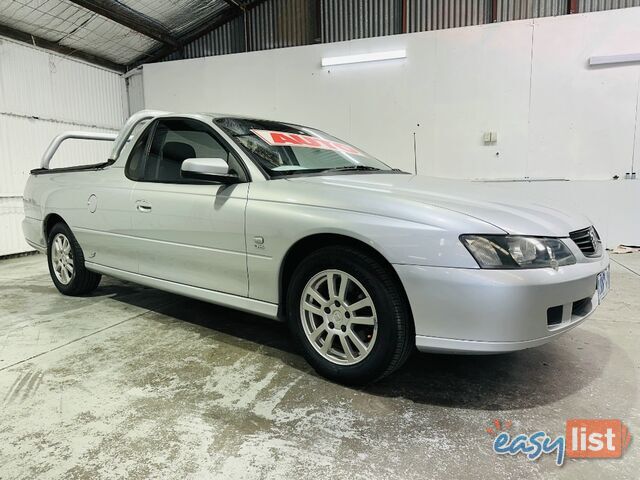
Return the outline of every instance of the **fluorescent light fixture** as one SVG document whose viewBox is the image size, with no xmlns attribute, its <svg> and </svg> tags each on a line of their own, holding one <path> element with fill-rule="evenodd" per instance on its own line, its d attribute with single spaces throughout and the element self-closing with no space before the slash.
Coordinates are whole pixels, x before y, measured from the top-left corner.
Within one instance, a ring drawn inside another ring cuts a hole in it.
<svg viewBox="0 0 640 480">
<path fill-rule="evenodd" d="M 322 66 L 340 65 L 357 63 L 377 61 L 399 59 L 406 58 L 406 50 L 396 50 L 392 51 L 378 52 L 371 53 L 333 57 L 322 58 Z"/>
<path fill-rule="evenodd" d="M 601 65 L 623 63 L 637 62 L 640 61 L 640 53 L 631 53 L 629 54 L 623 54 L 600 56 L 593 56 L 589 58 L 589 65 Z"/>
</svg>

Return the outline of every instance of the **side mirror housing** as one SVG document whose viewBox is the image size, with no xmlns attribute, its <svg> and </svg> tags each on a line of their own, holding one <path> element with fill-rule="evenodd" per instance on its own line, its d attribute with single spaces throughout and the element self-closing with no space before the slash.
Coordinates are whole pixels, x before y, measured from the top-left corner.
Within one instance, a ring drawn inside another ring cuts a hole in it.
<svg viewBox="0 0 640 480">
<path fill-rule="evenodd" d="M 238 176 L 229 172 L 229 168 L 227 162 L 221 158 L 190 158 L 183 161 L 181 167 L 181 174 L 183 178 L 194 179 L 227 184 L 238 183 L 241 181 Z"/>
</svg>

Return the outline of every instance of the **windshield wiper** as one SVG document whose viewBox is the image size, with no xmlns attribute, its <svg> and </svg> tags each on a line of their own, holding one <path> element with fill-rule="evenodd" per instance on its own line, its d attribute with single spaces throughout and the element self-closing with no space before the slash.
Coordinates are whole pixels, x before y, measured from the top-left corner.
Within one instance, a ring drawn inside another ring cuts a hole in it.
<svg viewBox="0 0 640 480">
<path fill-rule="evenodd" d="M 351 165 L 353 166 L 348 166 L 328 168 L 315 168 L 303 169 L 281 170 L 271 170 L 271 175 L 280 177 L 281 176 L 293 176 L 309 174 L 318 174 L 336 172 L 363 171 L 383 171 L 394 172 L 394 170 L 384 170 L 376 167 L 360 165 Z"/>
<path fill-rule="evenodd" d="M 382 169 L 376 167 L 361 165 L 352 165 L 350 166 L 338 167 L 327 169 L 327 171 L 381 171 Z"/>
<path fill-rule="evenodd" d="M 275 176 L 285 176 L 290 175 L 292 176 L 298 174 L 317 173 L 321 173 L 327 170 L 322 168 L 308 169 L 302 168 L 303 169 L 280 170 L 271 170 L 270 173 Z"/>
</svg>

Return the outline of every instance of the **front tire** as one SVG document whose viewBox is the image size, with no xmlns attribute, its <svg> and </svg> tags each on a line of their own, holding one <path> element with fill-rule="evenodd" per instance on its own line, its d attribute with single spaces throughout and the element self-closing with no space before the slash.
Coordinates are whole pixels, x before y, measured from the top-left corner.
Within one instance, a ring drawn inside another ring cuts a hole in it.
<svg viewBox="0 0 640 480">
<path fill-rule="evenodd" d="M 394 372 L 405 362 L 412 350 L 414 342 L 413 323 L 407 301 L 401 286 L 388 265 L 384 265 L 376 258 L 355 248 L 335 246 L 322 248 L 309 256 L 295 270 L 290 281 L 287 296 L 287 310 L 289 326 L 306 359 L 318 373 L 330 379 L 344 384 L 361 385 L 376 381 Z"/>
<path fill-rule="evenodd" d="M 49 271 L 54 284 L 62 294 L 72 296 L 84 295 L 96 289 L 101 279 L 101 275 L 88 271 L 85 267 L 83 252 L 75 237 L 67 225 L 63 223 L 56 223 L 49 233 L 47 244 L 47 254 Z"/>
</svg>

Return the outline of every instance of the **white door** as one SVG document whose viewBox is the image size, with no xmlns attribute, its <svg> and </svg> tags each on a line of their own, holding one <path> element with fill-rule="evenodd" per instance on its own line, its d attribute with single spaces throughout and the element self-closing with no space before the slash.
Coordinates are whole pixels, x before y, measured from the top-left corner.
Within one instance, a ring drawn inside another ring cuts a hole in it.
<svg viewBox="0 0 640 480">
<path fill-rule="evenodd" d="M 180 172 L 181 163 L 188 158 L 224 158 L 242 179 L 246 180 L 246 174 L 240 163 L 211 128 L 199 121 L 182 118 L 158 119 L 152 127 L 142 158 L 131 158 L 126 166 L 127 175 L 135 181 L 130 207 L 133 213 L 132 236 L 135 240 L 140 274 L 211 290 L 244 296 L 248 295 L 244 217 L 248 192 L 248 182 L 229 185 L 182 179 Z"/>
</svg>

